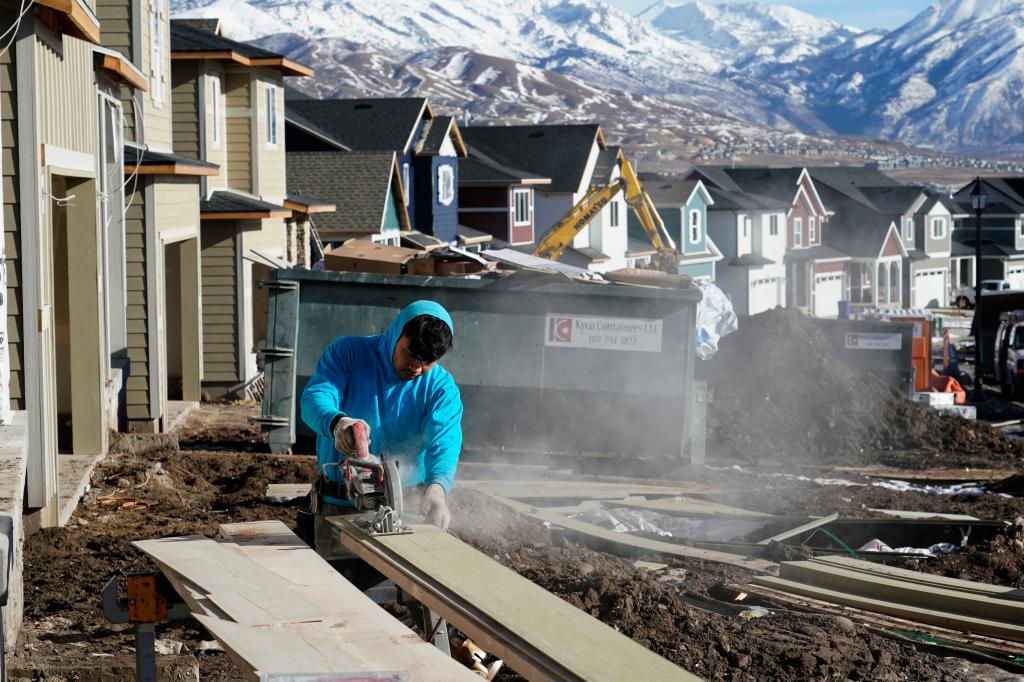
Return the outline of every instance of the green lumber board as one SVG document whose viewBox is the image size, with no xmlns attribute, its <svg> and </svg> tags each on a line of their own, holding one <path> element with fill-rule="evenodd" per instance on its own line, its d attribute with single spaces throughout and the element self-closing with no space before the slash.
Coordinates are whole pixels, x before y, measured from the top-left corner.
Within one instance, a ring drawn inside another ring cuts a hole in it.
<svg viewBox="0 0 1024 682">
<path fill-rule="evenodd" d="M 620 633 L 447 533 L 426 525 L 415 525 L 412 535 L 369 536 L 345 516 L 328 519 L 341 531 L 343 544 L 394 581 L 413 597 L 433 609 L 487 650 L 503 659 L 512 669 L 531 680 L 611 680 L 678 681 L 699 679 Z"/>
<path fill-rule="evenodd" d="M 946 577 L 855 559 L 851 557 L 837 555 L 833 556 L 814 557 L 811 561 L 818 564 L 859 571 L 870 574 L 931 586 L 935 588 L 961 591 L 973 594 L 984 595 L 999 598 L 1007 598 L 1014 590 L 1008 587 Z"/>
</svg>

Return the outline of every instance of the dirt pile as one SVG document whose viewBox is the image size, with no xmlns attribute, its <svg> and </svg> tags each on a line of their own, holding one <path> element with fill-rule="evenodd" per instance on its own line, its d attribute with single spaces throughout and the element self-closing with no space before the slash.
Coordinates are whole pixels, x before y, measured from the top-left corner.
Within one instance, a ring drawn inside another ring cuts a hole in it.
<svg viewBox="0 0 1024 682">
<path fill-rule="evenodd" d="M 931 561 L 912 561 L 907 567 L 923 572 L 949 577 L 1017 588 L 1024 586 L 1024 517 L 1018 517 L 1007 529 L 1005 533 L 996 536 L 992 540 L 974 545 L 969 545 L 956 554 L 939 558 Z"/>
<path fill-rule="evenodd" d="M 832 350 L 832 345 L 814 321 L 793 309 L 775 309 L 745 320 L 739 331 L 722 339 L 719 355 L 701 368 L 715 394 L 709 417 L 708 447 L 714 455 L 757 462 L 786 462 L 854 465 L 881 464 L 906 467 L 963 466 L 1019 459 L 1024 452 L 1022 441 L 1007 438 L 989 426 L 940 414 L 910 401 L 877 376 L 856 370 L 842 362 Z"/>
</svg>

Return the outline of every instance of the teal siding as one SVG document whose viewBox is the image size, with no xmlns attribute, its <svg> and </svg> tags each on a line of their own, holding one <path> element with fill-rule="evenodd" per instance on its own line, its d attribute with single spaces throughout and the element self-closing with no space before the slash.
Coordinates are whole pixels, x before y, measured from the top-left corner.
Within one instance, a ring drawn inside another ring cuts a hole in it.
<svg viewBox="0 0 1024 682">
<path fill-rule="evenodd" d="M 701 263 L 683 264 L 679 266 L 679 273 L 695 278 L 706 277 L 714 281 L 715 269 L 715 265 L 712 261 L 705 263 Z"/>
<path fill-rule="evenodd" d="M 382 229 L 383 232 L 394 231 L 399 231 L 401 227 L 399 216 L 398 199 L 395 192 L 392 191 L 387 202 Z"/>
</svg>

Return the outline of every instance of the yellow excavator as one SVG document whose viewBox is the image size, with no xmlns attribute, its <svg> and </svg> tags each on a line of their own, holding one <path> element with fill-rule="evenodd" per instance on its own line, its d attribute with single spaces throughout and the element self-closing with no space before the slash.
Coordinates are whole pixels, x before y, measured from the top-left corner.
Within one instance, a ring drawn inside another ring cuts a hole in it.
<svg viewBox="0 0 1024 682">
<path fill-rule="evenodd" d="M 668 232 L 652 201 L 644 189 L 631 163 L 626 158 L 619 158 L 620 177 L 615 182 L 605 186 L 593 185 L 588 192 L 540 241 L 534 252 L 536 256 L 557 261 L 579 232 L 585 228 L 620 191 L 625 193 L 625 199 L 644 229 L 656 252 L 654 264 L 659 270 L 675 274 L 678 272 L 679 255 L 674 241 Z"/>
</svg>

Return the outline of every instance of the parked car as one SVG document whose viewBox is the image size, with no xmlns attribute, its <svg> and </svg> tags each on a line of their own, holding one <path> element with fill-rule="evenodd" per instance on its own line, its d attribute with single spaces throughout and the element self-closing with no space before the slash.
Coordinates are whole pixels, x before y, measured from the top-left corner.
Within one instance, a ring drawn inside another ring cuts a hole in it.
<svg viewBox="0 0 1024 682">
<path fill-rule="evenodd" d="M 954 293 L 953 299 L 957 307 L 961 309 L 974 307 L 975 303 L 975 289 L 972 285 L 958 288 Z M 993 292 L 1011 290 L 1010 283 L 1005 280 L 992 279 L 981 281 L 981 290 L 984 292 Z"/>
<path fill-rule="evenodd" d="M 1024 309 L 1000 313 L 1000 322 L 995 336 L 994 357 L 994 377 L 999 384 L 1004 397 L 1020 400 L 1024 398 Z"/>
</svg>

